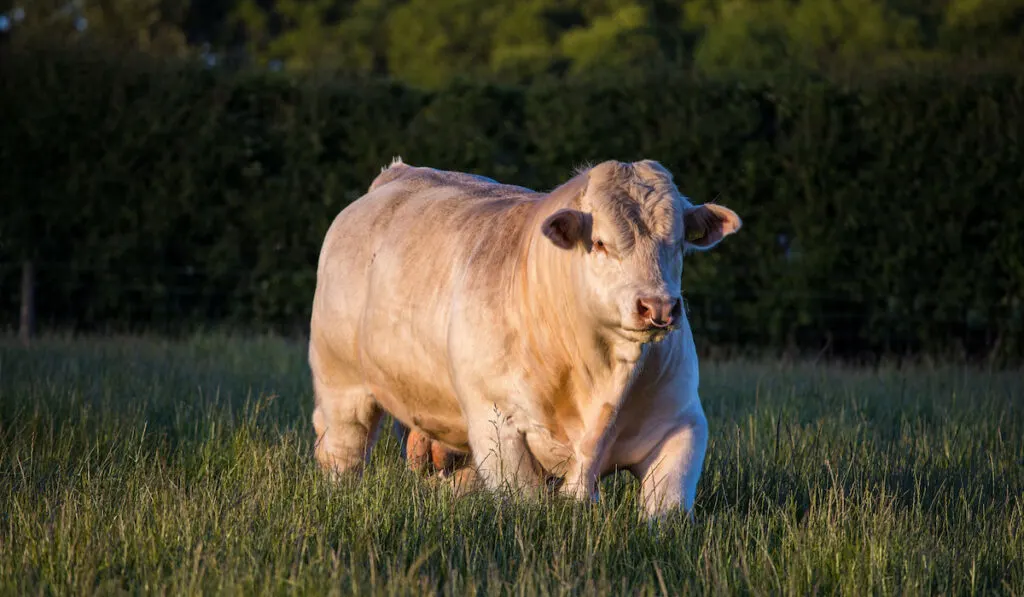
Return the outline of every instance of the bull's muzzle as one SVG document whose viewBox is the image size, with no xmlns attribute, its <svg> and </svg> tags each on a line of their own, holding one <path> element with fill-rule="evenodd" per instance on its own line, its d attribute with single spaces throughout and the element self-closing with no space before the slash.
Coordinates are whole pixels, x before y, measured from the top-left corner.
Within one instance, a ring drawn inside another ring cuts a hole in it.
<svg viewBox="0 0 1024 597">
<path fill-rule="evenodd" d="M 636 306 L 636 312 L 639 319 L 645 326 L 662 329 L 671 327 L 673 323 L 677 322 L 682 314 L 681 297 L 661 296 L 642 296 L 637 299 Z"/>
</svg>

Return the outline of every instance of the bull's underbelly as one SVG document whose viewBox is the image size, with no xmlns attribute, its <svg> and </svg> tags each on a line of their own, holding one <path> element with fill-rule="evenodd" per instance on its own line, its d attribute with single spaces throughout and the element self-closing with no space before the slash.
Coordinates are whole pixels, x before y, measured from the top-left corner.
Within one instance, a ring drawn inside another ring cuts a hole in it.
<svg viewBox="0 0 1024 597">
<path fill-rule="evenodd" d="M 416 335 L 410 327 L 399 325 L 376 325 L 370 330 L 364 329 L 361 360 L 362 376 L 380 407 L 408 427 L 417 429 L 430 437 L 458 450 L 468 450 L 467 426 L 458 400 L 449 379 L 445 352 L 422 334 Z"/>
<path fill-rule="evenodd" d="M 457 450 L 468 450 L 467 425 L 450 379 L 446 332 L 447 322 L 444 293 L 436 293 L 428 299 L 425 292 L 411 290 L 425 286 L 409 281 L 398 257 L 381 251 L 368 274 L 370 282 L 366 300 L 355 319 L 354 327 L 357 331 L 357 351 L 361 377 L 381 408 L 406 426 L 420 431 L 429 437 Z"/>
<path fill-rule="evenodd" d="M 417 390 L 415 394 L 410 394 L 404 384 L 400 387 L 370 383 L 370 390 L 381 408 L 407 427 L 416 429 L 454 450 L 468 452 L 468 434 L 465 419 L 454 398 L 424 389 Z"/>
</svg>

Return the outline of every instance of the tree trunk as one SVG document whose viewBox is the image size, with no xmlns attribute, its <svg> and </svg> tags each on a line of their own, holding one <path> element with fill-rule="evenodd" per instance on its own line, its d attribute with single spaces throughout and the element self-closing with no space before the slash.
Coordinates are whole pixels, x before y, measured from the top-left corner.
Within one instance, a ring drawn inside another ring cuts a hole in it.
<svg viewBox="0 0 1024 597">
<path fill-rule="evenodd" d="M 21 296 L 21 302 L 19 328 L 19 337 L 22 343 L 26 345 L 29 343 L 35 331 L 35 273 L 33 261 L 25 260 L 22 265 Z"/>
</svg>

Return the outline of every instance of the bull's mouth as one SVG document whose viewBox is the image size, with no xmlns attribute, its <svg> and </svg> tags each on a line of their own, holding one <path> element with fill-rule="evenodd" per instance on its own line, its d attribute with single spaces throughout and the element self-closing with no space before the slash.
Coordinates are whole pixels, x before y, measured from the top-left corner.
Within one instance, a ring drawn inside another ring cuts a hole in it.
<svg viewBox="0 0 1024 597">
<path fill-rule="evenodd" d="M 650 325 L 642 327 L 624 327 L 620 328 L 622 335 L 633 341 L 644 343 L 655 343 L 665 339 L 670 333 L 679 329 L 679 325 L 675 322 L 665 325 Z"/>
</svg>

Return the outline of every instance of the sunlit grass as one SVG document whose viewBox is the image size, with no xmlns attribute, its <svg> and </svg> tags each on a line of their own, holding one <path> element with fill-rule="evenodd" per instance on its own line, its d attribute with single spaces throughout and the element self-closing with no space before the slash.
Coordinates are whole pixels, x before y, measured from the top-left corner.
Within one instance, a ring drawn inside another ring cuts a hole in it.
<svg viewBox="0 0 1024 597">
<path fill-rule="evenodd" d="M 501 504 L 480 494 L 454 502 L 447 490 L 432 488 L 403 468 L 395 443 L 385 433 L 363 482 L 338 486 L 323 478 L 312 462 L 311 395 L 303 345 L 276 339 L 203 336 L 183 343 L 141 338 L 45 339 L 26 350 L 11 340 L 0 340 L 0 592 L 7 594 L 215 593 L 390 594 L 660 594 L 741 593 L 774 594 L 1022 594 L 1024 588 L 1024 377 L 1021 372 L 987 373 L 951 367 L 869 371 L 820 366 L 730 362 L 702 364 L 702 396 L 711 426 L 709 454 L 698 495 L 696 524 L 681 519 L 654 528 L 638 523 L 635 482 L 621 476 L 605 482 L 603 502 L 591 508 L 559 499 L 540 504 Z"/>
</svg>

